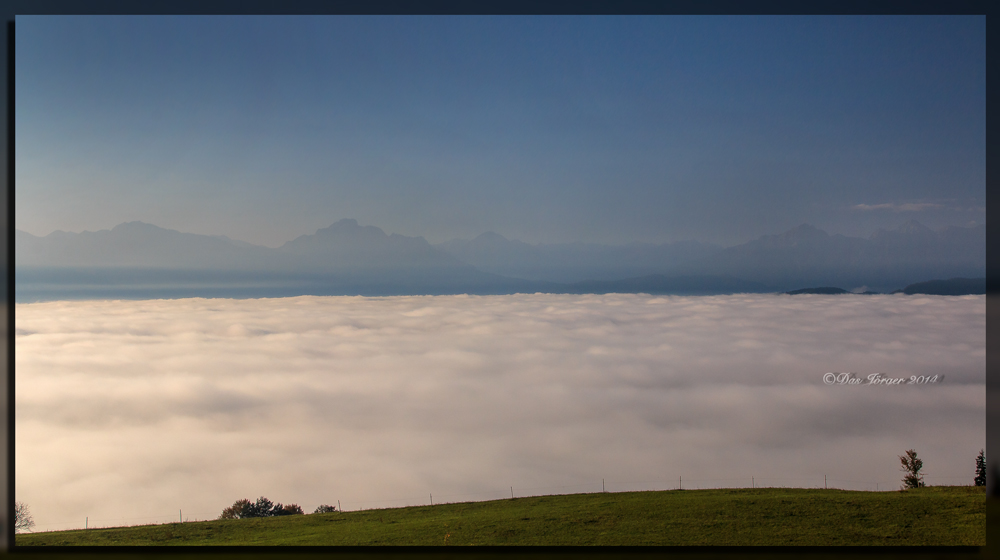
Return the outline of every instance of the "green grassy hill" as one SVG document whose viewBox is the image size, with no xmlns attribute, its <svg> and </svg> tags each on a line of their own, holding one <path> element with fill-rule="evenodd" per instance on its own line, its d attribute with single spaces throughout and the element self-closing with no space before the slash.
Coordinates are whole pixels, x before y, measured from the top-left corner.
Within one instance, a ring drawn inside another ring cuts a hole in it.
<svg viewBox="0 0 1000 560">
<path fill-rule="evenodd" d="M 224 520 L 116 528 L 64 531 L 16 535 L 16 546 L 119 545 L 645 545 L 903 545 L 986 546 L 986 497 L 982 487 L 929 487 L 902 492 L 872 492 L 812 489 L 728 489 L 585 494 L 533 497 L 494 501 L 241 520 Z"/>
</svg>

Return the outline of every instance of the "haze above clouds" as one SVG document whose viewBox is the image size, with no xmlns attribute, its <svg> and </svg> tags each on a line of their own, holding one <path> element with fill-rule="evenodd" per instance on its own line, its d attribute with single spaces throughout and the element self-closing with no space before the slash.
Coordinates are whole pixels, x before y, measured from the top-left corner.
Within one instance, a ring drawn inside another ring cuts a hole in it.
<svg viewBox="0 0 1000 560">
<path fill-rule="evenodd" d="M 530 243 L 661 243 L 688 240 L 731 246 L 808 223 L 833 234 L 866 237 L 879 228 L 892 229 L 911 217 L 933 228 L 985 223 L 985 16 L 17 16 L 15 227 L 41 237 L 53 231 L 96 231 L 133 221 L 275 247 L 345 218 L 437 243 L 493 232 Z"/>
<path fill-rule="evenodd" d="M 431 492 L 436 502 L 502 498 L 511 486 L 518 495 L 599 490 L 602 477 L 610 490 L 674 488 L 680 475 L 688 486 L 749 486 L 751 476 L 764 485 L 821 486 L 824 473 L 839 487 L 866 489 L 899 487 L 898 454 L 916 447 L 932 484 L 970 484 L 974 457 L 985 444 L 985 297 L 885 296 L 858 297 L 751 295 L 696 297 L 537 294 L 506 296 L 308 297 L 248 300 L 206 299 L 56 302 L 16 305 L 16 496 L 30 505 L 40 531 L 81 526 L 88 515 L 92 526 L 171 521 L 181 508 L 189 519 L 213 518 L 236 499 L 261 496 L 311 509 L 340 499 L 345 509 L 425 504 Z M 939 385 L 884 387 L 823 385 L 825 372 L 882 373 L 886 376 L 945 375 Z"/>
</svg>

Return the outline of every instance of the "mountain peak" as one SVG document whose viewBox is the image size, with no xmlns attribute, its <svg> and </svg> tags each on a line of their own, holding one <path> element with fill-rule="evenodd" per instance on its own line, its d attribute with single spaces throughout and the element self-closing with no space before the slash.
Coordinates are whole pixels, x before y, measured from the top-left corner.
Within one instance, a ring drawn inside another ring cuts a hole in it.
<svg viewBox="0 0 1000 560">
<path fill-rule="evenodd" d="M 316 235 L 324 236 L 329 235 L 341 235 L 356 236 L 360 235 L 373 238 L 383 238 L 387 236 L 383 230 L 375 226 L 360 226 L 356 219 L 345 218 L 333 223 L 329 227 L 317 230 Z"/>
<path fill-rule="evenodd" d="M 325 229 L 336 230 L 343 230 L 356 229 L 360 227 L 356 219 L 345 218 L 335 222 Z"/>
<path fill-rule="evenodd" d="M 166 229 L 158 226 L 140 221 L 131 221 L 129 222 L 124 222 L 113 227 L 110 231 L 123 231 L 121 230 L 130 231 L 143 230 L 147 231 L 162 230 Z"/>
<path fill-rule="evenodd" d="M 349 231 L 359 229 L 362 227 L 358 225 L 358 221 L 353 218 L 344 218 L 333 223 L 318 231 Z"/>
</svg>

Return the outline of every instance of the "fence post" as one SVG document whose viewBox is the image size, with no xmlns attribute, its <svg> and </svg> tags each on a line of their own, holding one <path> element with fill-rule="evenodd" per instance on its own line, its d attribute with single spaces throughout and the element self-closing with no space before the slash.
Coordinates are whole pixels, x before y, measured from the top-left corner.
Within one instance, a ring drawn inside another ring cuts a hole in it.
<svg viewBox="0 0 1000 560">
<path fill-rule="evenodd" d="M 513 500 L 514 497 L 512 487 L 511 485 L 511 496 Z"/>
<path fill-rule="evenodd" d="M 752 475 L 752 488 L 755 488 L 755 485 L 754 478 Z"/>
<path fill-rule="evenodd" d="M 341 511 L 342 513 L 342 510 L 339 499 L 338 500 L 338 511 Z"/>
<path fill-rule="evenodd" d="M 430 495 L 430 505 L 433 505 L 433 501 L 432 492 Z"/>
<path fill-rule="evenodd" d="M 602 492 L 606 492 L 605 485 L 605 481 L 602 477 Z"/>
<path fill-rule="evenodd" d="M 828 489 L 827 482 L 827 475 L 824 475 L 824 489 Z"/>
</svg>

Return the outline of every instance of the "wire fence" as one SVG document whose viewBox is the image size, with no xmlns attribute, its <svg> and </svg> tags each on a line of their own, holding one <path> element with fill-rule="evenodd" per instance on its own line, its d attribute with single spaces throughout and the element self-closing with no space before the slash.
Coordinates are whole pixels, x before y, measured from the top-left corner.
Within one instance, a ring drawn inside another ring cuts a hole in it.
<svg viewBox="0 0 1000 560">
<path fill-rule="evenodd" d="M 423 506 L 555 495 L 678 490 L 780 488 L 847 490 L 881 492 L 898 491 L 902 485 L 901 480 L 866 481 L 831 478 L 827 476 L 795 477 L 764 477 L 688 478 L 680 474 L 676 480 L 633 481 L 619 481 L 605 480 L 566 485 L 522 487 L 514 486 L 486 491 L 439 494 L 381 499 L 348 501 L 330 500 L 323 503 L 336 504 L 338 511 L 349 512 L 415 506 Z M 221 515 L 221 510 L 210 512 L 201 511 L 185 513 L 182 508 L 175 513 L 134 517 L 87 517 L 83 520 L 35 523 L 34 532 L 66 530 L 115 528 L 213 520 Z M 926 486 L 972 486 L 972 476 L 947 476 L 923 475 Z"/>
</svg>

